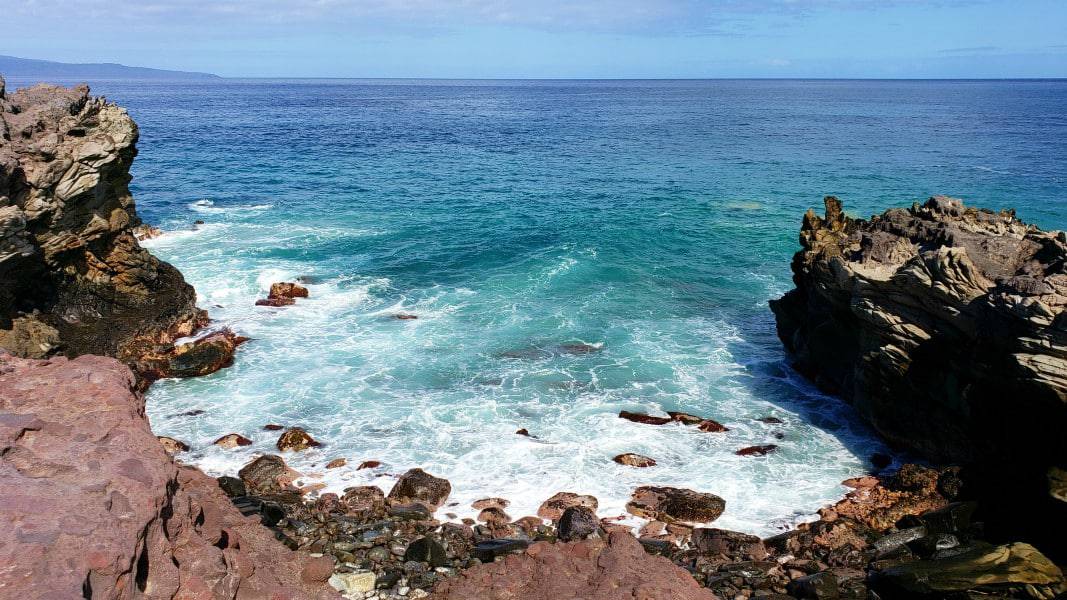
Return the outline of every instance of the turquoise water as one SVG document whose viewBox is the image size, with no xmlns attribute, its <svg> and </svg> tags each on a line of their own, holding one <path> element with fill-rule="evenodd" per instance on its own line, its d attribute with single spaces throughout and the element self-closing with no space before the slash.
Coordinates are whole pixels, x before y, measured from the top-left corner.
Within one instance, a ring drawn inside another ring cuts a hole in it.
<svg viewBox="0 0 1067 600">
<path fill-rule="evenodd" d="M 1023 217 L 1052 229 L 1067 226 L 1067 82 L 686 81 L 682 82 L 429 82 L 339 81 L 99 82 L 94 88 L 127 107 L 143 129 L 133 186 L 141 215 L 169 232 L 145 245 L 181 269 L 218 325 L 251 337 L 233 367 L 203 379 L 159 381 L 148 394 L 148 412 L 157 433 L 181 438 L 195 447 L 187 459 L 216 474 L 232 473 L 257 452 L 271 451 L 278 434 L 260 430 L 265 422 L 304 426 L 326 445 L 286 459 L 314 482 L 320 474 L 331 490 L 370 482 L 388 489 L 397 474 L 415 465 L 452 480 L 456 514 L 470 515 L 469 502 L 488 495 L 510 498 L 513 518 L 532 513 L 544 498 L 564 489 L 598 496 L 603 516 L 619 515 L 632 487 L 648 484 L 683 486 L 722 495 L 728 504 L 719 526 L 766 534 L 804 517 L 844 493 L 840 480 L 866 471 L 869 454 L 884 449 L 845 405 L 819 395 L 789 370 L 765 302 L 790 288 L 789 264 L 803 211 L 833 192 L 860 216 L 943 192 L 989 207 L 1015 206 Z M 725 435 L 618 420 L 618 411 L 681 410 L 714 418 L 732 428 Z M 281 310 L 252 306 L 274 281 L 310 278 L 311 297 Z M 253 438 L 254 446 L 234 451 L 210 447 L 211 440 L 232 430 Z M 652 456 L 659 466 L 638 470 L 614 464 L 611 457 L 624 451 Z M 735 449 L 774 442 L 781 450 L 764 458 L 737 457 Z M 350 466 L 325 472 L 323 463 L 344 456 Z M 579 342 L 598 350 L 575 354 L 559 348 Z M 382 460 L 379 470 L 354 470 L 360 460 Z M 755 421 L 767 415 L 781 418 L 781 426 Z M 538 439 L 514 435 L 525 427 Z"/>
</svg>

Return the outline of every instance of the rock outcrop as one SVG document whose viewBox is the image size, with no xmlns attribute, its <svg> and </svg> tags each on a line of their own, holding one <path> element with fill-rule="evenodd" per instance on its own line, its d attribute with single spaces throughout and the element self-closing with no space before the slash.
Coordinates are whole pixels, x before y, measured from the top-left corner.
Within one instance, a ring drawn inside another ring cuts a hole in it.
<svg viewBox="0 0 1067 600">
<path fill-rule="evenodd" d="M 810 211 L 804 217 L 800 238 L 802 247 L 792 264 L 796 288 L 771 304 L 782 341 L 794 357 L 796 368 L 826 390 L 844 397 L 890 442 L 936 461 L 965 463 L 964 479 L 991 514 L 1010 515 L 1014 526 L 1029 518 L 1031 535 L 1062 541 L 1067 534 L 1067 505 L 1050 492 L 1051 473 L 1067 464 L 1067 259 L 1067 233 L 1047 232 L 1021 222 L 1011 210 L 998 212 L 964 206 L 960 200 L 942 197 L 863 220 L 846 216 L 838 199 L 827 197 L 823 218 Z"/>
<path fill-rule="evenodd" d="M 520 555 L 509 555 L 501 561 L 475 566 L 439 586 L 431 596 L 432 600 L 467 600 L 471 599 L 500 600 L 519 598 L 531 600 L 556 600 L 566 598 L 582 598 L 590 600 L 671 600 L 683 598 L 690 600 L 714 600 L 716 596 L 698 584 L 689 573 L 664 558 L 647 555 L 641 545 L 629 533 L 612 533 L 608 540 L 593 539 L 570 543 L 535 543 Z"/>
<path fill-rule="evenodd" d="M 243 517 L 220 489 L 217 481 L 192 468 L 176 465 L 149 429 L 130 369 L 113 359 L 95 356 L 31 360 L 0 353 L 0 511 L 0 596 L 15 598 L 336 598 L 326 581 L 333 571 L 332 558 L 314 558 L 285 549 L 257 519 Z"/>
<path fill-rule="evenodd" d="M 195 292 L 174 267 L 157 259 L 139 245 L 135 232 L 140 224 L 128 186 L 139 131 L 125 110 L 100 98 L 90 97 L 88 87 L 65 88 L 43 84 L 6 95 L 0 78 L 0 282 L 0 346 L 19 356 L 37 358 L 60 354 L 70 357 L 86 354 L 113 356 L 131 364 L 146 354 L 166 353 L 175 339 L 186 336 L 205 324 L 207 314 L 195 307 Z"/>
</svg>

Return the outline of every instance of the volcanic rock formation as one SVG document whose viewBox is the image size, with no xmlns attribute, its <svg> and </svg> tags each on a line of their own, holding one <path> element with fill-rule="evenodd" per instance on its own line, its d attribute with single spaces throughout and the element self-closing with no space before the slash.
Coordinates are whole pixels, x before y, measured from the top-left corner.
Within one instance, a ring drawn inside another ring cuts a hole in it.
<svg viewBox="0 0 1067 600">
<path fill-rule="evenodd" d="M 1067 460 L 1067 233 L 1044 231 L 1018 220 L 1012 210 L 997 212 L 964 206 L 960 200 L 939 196 L 906 209 L 892 209 L 866 220 L 847 217 L 836 197 L 826 197 L 824 218 L 810 211 L 804 217 L 800 240 L 802 246 L 792 263 L 796 288 L 771 304 L 782 341 L 795 358 L 795 367 L 826 390 L 843 396 L 890 442 L 937 461 L 965 463 L 970 496 L 980 497 L 992 515 L 1031 520 L 1032 535 L 1064 539 L 1067 505 L 1049 492 L 1050 475 Z"/>
<path fill-rule="evenodd" d="M 206 314 L 195 307 L 195 292 L 174 267 L 155 258 L 138 244 L 134 231 L 140 224 L 128 186 L 139 131 L 125 110 L 100 98 L 91 98 L 87 86 L 71 88 L 41 85 L 6 94 L 0 77 L 0 282 L 0 346 L 23 357 L 94 354 L 114 356 L 130 364 L 145 354 L 166 352 L 176 338 L 188 335 L 206 323 Z"/>
<path fill-rule="evenodd" d="M 332 559 L 313 558 L 285 549 L 257 519 L 243 517 L 222 491 L 216 481 L 193 468 L 176 466 L 149 428 L 131 371 L 114 359 L 95 356 L 33 360 L 0 355 L 0 511 L 0 596 L 15 598 L 336 598 L 326 581 L 332 572 Z"/>
</svg>

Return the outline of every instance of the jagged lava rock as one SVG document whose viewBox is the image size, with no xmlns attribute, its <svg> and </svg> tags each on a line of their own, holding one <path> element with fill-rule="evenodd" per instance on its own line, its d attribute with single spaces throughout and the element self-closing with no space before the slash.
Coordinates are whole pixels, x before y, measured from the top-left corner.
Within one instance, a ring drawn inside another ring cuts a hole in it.
<svg viewBox="0 0 1067 600">
<path fill-rule="evenodd" d="M 255 598 L 336 598 L 324 581 L 332 569 L 312 569 L 316 560 L 286 549 L 256 520 L 243 518 L 213 479 L 190 467 L 180 467 L 173 462 L 147 424 L 132 372 L 115 359 L 93 356 L 46 361 L 19 359 L 3 353 L 0 357 L 0 493 L 0 596 L 16 598 Z M 300 578 L 304 569 L 320 578 Z"/>
<path fill-rule="evenodd" d="M 1061 544 L 1067 533 L 1067 504 L 1050 495 L 1048 472 L 1067 463 L 1067 244 L 1065 232 L 1046 232 L 1018 220 L 1013 211 L 996 212 L 964 206 L 960 200 L 939 196 L 906 209 L 891 209 L 868 220 L 847 217 L 836 197 L 826 197 L 823 218 L 810 211 L 804 216 L 800 239 L 802 248 L 791 263 L 796 288 L 771 304 L 781 339 L 794 358 L 796 368 L 823 388 L 844 398 L 890 442 L 937 461 L 967 464 L 964 476 L 992 515 L 989 525 L 1000 528 L 998 515 L 1011 519 L 1013 531 L 1020 527 Z"/>
<path fill-rule="evenodd" d="M 439 584 L 430 598 L 434 600 L 510 600 L 516 598 L 527 600 L 558 600 L 566 598 L 582 598 L 588 600 L 615 600 L 630 599 L 653 600 L 715 600 L 715 595 L 698 584 L 689 573 L 664 558 L 647 554 L 641 544 L 631 534 L 619 532 L 610 535 L 608 540 L 593 539 L 570 543 L 535 543 L 522 554 L 504 556 L 500 561 L 475 566 Z"/>
<path fill-rule="evenodd" d="M 140 224 L 128 186 L 139 132 L 126 111 L 100 98 L 91 98 L 87 86 L 65 88 L 41 84 L 0 97 L 0 282 L 0 346 L 20 356 L 37 358 L 53 355 L 103 354 L 130 362 L 147 353 L 155 352 L 206 324 L 206 314 L 195 307 L 195 292 L 174 267 L 157 259 L 138 244 L 134 231 Z"/>
</svg>

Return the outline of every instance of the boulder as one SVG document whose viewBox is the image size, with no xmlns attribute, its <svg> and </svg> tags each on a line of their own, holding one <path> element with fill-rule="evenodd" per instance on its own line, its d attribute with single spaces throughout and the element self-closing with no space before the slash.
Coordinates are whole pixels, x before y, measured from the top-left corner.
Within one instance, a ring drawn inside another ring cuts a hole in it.
<svg viewBox="0 0 1067 600">
<path fill-rule="evenodd" d="M 183 378 L 204 376 L 233 365 L 236 349 L 248 339 L 227 330 L 223 330 L 191 342 L 181 344 L 161 352 L 147 353 L 139 357 L 135 366 L 145 377 L 151 380 L 174 377 Z"/>
<path fill-rule="evenodd" d="M 379 488 L 375 486 L 359 486 L 355 487 L 346 488 L 340 500 L 342 505 L 351 513 L 360 514 L 366 513 L 371 514 L 383 511 L 385 507 L 385 496 L 383 491 Z"/>
<path fill-rule="evenodd" d="M 729 429 L 723 425 L 711 419 L 705 419 L 698 424 L 697 426 L 700 431 L 713 433 L 730 431 Z"/>
<path fill-rule="evenodd" d="M 269 299 L 286 298 L 292 299 L 297 298 L 307 298 L 309 295 L 308 289 L 295 283 L 289 282 L 272 283 L 268 296 Z"/>
<path fill-rule="evenodd" d="M 583 506 L 595 512 L 598 507 L 598 502 L 596 498 L 589 495 L 582 495 L 570 492 L 559 492 L 554 495 L 542 503 L 537 512 L 537 516 L 547 520 L 556 521 L 560 518 L 566 509 L 575 506 Z"/>
<path fill-rule="evenodd" d="M 259 299 L 255 301 L 255 306 L 280 307 L 287 306 L 295 304 L 295 300 L 293 298 L 283 297 Z"/>
<path fill-rule="evenodd" d="M 764 456 L 777 450 L 778 446 L 773 444 L 769 444 L 765 445 L 761 445 L 746 447 L 738 450 L 734 453 L 740 456 Z"/>
<path fill-rule="evenodd" d="M 968 591 L 975 594 L 998 593 L 1007 596 L 1054 598 L 1067 592 L 1064 575 L 1060 569 L 1031 545 L 1022 542 L 988 548 L 982 547 L 944 559 L 901 563 L 876 570 L 871 577 L 871 586 L 886 598 L 958 594 Z"/>
<path fill-rule="evenodd" d="M 506 508 L 510 505 L 509 501 L 503 498 L 485 498 L 473 502 L 471 506 L 476 510 L 480 510 L 492 507 L 502 509 Z"/>
<path fill-rule="evenodd" d="M 663 521 L 669 523 L 676 521 L 695 523 L 709 523 L 721 516 L 725 509 L 725 500 L 713 494 L 697 492 L 689 489 L 668 487 L 643 486 L 635 489 L 626 508 L 628 512 L 641 517 Z"/>
<path fill-rule="evenodd" d="M 723 555 L 738 560 L 762 560 L 767 557 L 768 553 L 759 537 L 739 532 L 712 528 L 694 528 L 691 534 L 691 544 L 701 552 L 714 555 Z"/>
<path fill-rule="evenodd" d="M 620 411 L 619 418 L 620 418 L 643 424 L 658 425 L 666 424 L 672 422 L 672 419 L 668 417 L 658 417 L 652 416 L 642 413 L 638 413 L 626 411 Z"/>
<path fill-rule="evenodd" d="M 790 595 L 796 598 L 807 600 L 837 600 L 840 595 L 837 577 L 832 572 L 821 572 L 795 579 L 789 582 L 787 589 Z"/>
<path fill-rule="evenodd" d="M 435 477 L 418 468 L 413 468 L 402 475 L 388 494 L 388 499 L 394 503 L 417 502 L 424 504 L 434 510 L 441 506 L 451 493 L 451 485 L 448 480 Z"/>
<path fill-rule="evenodd" d="M 511 519 L 501 508 L 494 506 L 489 506 L 481 510 L 477 518 L 477 521 L 497 525 L 509 523 Z"/>
<path fill-rule="evenodd" d="M 362 461 L 358 466 L 356 470 L 371 469 L 376 468 L 381 466 L 382 462 L 375 460 Z"/>
<path fill-rule="evenodd" d="M 573 506 L 568 508 L 562 513 L 557 526 L 557 535 L 559 540 L 565 542 L 576 541 L 585 539 L 596 534 L 600 528 L 598 519 L 593 511 L 583 506 Z"/>
<path fill-rule="evenodd" d="M 157 438 L 167 453 L 172 456 L 181 452 L 187 451 L 191 448 L 187 444 L 179 440 L 170 437 L 162 436 L 158 436 Z"/>
<path fill-rule="evenodd" d="M 222 436 L 214 441 L 213 445 L 226 449 L 233 449 L 239 447 L 252 445 L 253 441 L 237 433 L 231 433 Z"/>
<path fill-rule="evenodd" d="M 276 445 L 279 451 L 301 451 L 313 447 L 317 447 L 321 444 L 313 438 L 303 429 L 299 427 L 291 427 L 284 432 L 277 441 Z"/>
<path fill-rule="evenodd" d="M 632 535 L 620 532 L 611 534 L 607 539 L 592 539 L 569 543 L 536 542 L 519 555 L 508 556 L 501 562 L 489 562 L 465 570 L 455 577 L 443 580 L 434 590 L 430 600 L 511 600 L 517 598 L 525 600 L 559 600 L 573 598 L 588 600 L 619 600 L 625 598 L 645 600 L 715 600 L 714 593 L 700 586 L 688 572 L 662 557 L 650 555 Z M 483 552 L 479 559 L 492 561 L 494 555 Z"/>
<path fill-rule="evenodd" d="M 655 466 L 657 464 L 655 460 L 651 458 L 637 454 L 631 453 L 624 453 L 614 457 L 613 461 L 620 464 L 635 467 L 642 468 Z"/>
<path fill-rule="evenodd" d="M 293 489 L 291 483 L 299 477 L 299 473 L 289 468 L 281 457 L 274 455 L 264 455 L 255 459 L 246 465 L 238 472 L 238 476 L 245 484 L 250 494 L 264 495 Z"/>
<path fill-rule="evenodd" d="M 411 543 L 406 549 L 403 557 L 405 561 L 411 561 L 427 563 L 429 567 L 434 568 L 445 566 L 447 563 L 446 551 L 440 542 L 433 538 L 426 536 L 418 539 Z"/>
<path fill-rule="evenodd" d="M 342 467 L 347 464 L 347 460 L 344 458 L 337 458 L 328 462 L 325 467 L 327 469 L 333 469 Z"/>
</svg>

